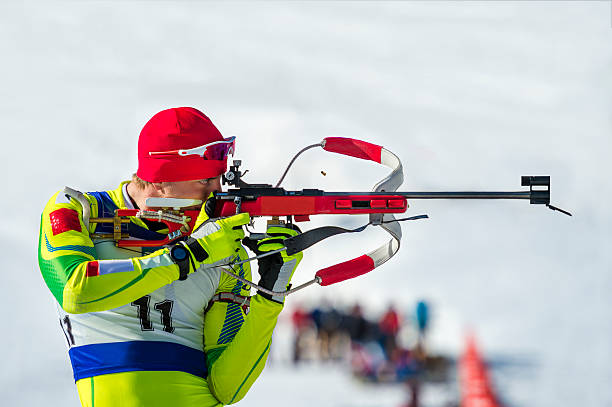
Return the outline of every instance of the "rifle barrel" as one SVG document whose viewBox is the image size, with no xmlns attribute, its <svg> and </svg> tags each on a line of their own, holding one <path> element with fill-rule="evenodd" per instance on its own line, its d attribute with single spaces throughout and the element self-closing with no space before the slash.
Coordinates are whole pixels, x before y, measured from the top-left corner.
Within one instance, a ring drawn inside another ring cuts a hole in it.
<svg viewBox="0 0 612 407">
<path fill-rule="evenodd" d="M 391 195 L 395 195 L 402 196 L 408 199 L 524 199 L 528 200 L 532 198 L 532 191 L 501 192 L 467 191 L 454 191 L 446 192 L 442 191 L 438 192 L 401 192 L 396 191 L 392 192 L 368 192 L 364 193 L 358 192 L 325 192 L 324 195 L 331 196 L 344 196 L 353 195 L 368 196 Z"/>
</svg>

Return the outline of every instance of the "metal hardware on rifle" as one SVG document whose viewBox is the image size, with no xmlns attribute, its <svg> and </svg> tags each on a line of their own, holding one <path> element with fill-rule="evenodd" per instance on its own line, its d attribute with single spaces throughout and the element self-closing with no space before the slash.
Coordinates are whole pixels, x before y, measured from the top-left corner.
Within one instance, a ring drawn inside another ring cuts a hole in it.
<svg viewBox="0 0 612 407">
<path fill-rule="evenodd" d="M 241 160 L 233 160 L 233 165 L 231 165 L 229 171 L 222 175 L 222 183 L 225 185 L 230 185 L 235 186 L 239 188 L 270 188 L 272 184 L 250 184 L 242 181 L 241 177 L 250 171 L 248 170 L 241 172 L 240 167 L 242 164 Z"/>
<path fill-rule="evenodd" d="M 160 210 L 154 211 L 150 210 L 130 209 L 116 209 L 113 217 L 103 218 L 90 218 L 89 223 L 113 223 L 113 233 L 93 232 L 91 236 L 98 239 L 107 238 L 112 238 L 118 247 L 160 247 L 170 243 L 189 234 L 199 213 L 199 210 L 194 210 L 181 212 L 177 210 Z M 160 240 L 146 240 L 135 238 L 131 233 L 131 227 L 135 226 L 130 219 L 131 217 L 144 219 L 156 222 L 164 223 L 169 230 L 165 235 L 160 234 L 163 238 Z M 123 229 L 122 225 L 127 225 Z"/>
<path fill-rule="evenodd" d="M 121 224 L 128 224 L 131 222 L 129 218 L 124 218 L 119 216 L 115 210 L 115 216 L 111 218 L 90 218 L 89 223 L 113 223 L 113 233 L 99 233 L 98 236 L 100 238 L 111 238 L 116 241 L 130 237 L 127 233 L 122 233 Z"/>
<path fill-rule="evenodd" d="M 321 284 L 322 280 L 320 276 L 315 276 L 313 279 L 295 287 L 288 290 L 280 291 L 275 291 L 265 288 L 254 283 L 249 280 L 242 277 L 224 268 L 221 268 L 221 271 L 230 276 L 243 283 L 248 285 L 257 290 L 268 294 L 274 296 L 280 296 L 285 297 L 290 294 L 292 294 L 309 286 L 316 283 Z"/>
<path fill-rule="evenodd" d="M 287 223 L 285 221 L 281 220 L 279 216 L 272 216 L 267 222 L 267 227 L 276 226 L 283 226 Z"/>
<path fill-rule="evenodd" d="M 249 184 L 247 184 L 241 180 L 241 177 L 245 175 L 248 171 L 247 169 L 244 173 L 239 170 L 242 163 L 242 160 L 233 160 L 233 165 L 231 165 L 229 171 L 222 175 L 222 184 L 233 185 L 239 187 L 245 187 Z"/>
<path fill-rule="evenodd" d="M 241 211 L 242 197 L 234 197 L 234 199 L 233 201 L 236 206 L 236 209 L 235 214 L 239 214 Z"/>
</svg>

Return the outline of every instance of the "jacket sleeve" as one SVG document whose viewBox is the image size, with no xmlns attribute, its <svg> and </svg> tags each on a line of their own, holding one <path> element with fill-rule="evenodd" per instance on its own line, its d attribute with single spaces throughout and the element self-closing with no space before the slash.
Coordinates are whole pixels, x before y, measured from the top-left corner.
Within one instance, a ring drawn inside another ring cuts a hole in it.
<svg viewBox="0 0 612 407">
<path fill-rule="evenodd" d="M 95 248 L 82 219 L 82 206 L 74 199 L 69 200 L 59 191 L 51 199 L 43 211 L 41 223 L 38 256 L 41 273 L 48 287 L 62 308 L 69 313 L 83 313 L 107 310 L 127 304 L 179 278 L 178 266 L 172 261 L 168 249 L 161 249 L 147 256 L 118 260 L 98 260 Z"/>
<path fill-rule="evenodd" d="M 208 372 L 208 379 L 209 387 L 213 395 L 223 404 L 233 404 L 242 399 L 263 370 L 269 353 L 272 334 L 283 305 L 256 295 L 251 298 L 249 313 L 245 313 L 239 304 L 215 302 L 206 313 L 204 327 L 204 335 Z M 223 273 L 217 292 L 231 292 L 245 296 L 249 295 L 250 287 L 245 287 L 238 281 Z M 252 276 L 247 262 L 242 269 L 233 271 L 248 279 Z"/>
</svg>

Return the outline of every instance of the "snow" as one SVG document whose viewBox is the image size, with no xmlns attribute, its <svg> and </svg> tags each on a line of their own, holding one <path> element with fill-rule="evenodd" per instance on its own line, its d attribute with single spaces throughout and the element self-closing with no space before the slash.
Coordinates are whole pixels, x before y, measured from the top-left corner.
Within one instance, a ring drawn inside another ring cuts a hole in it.
<svg viewBox="0 0 612 407">
<path fill-rule="evenodd" d="M 0 154 L 5 190 L 0 206 L 2 220 L 2 308 L 7 311 L 1 348 L 0 397 L 6 405 L 79 405 L 51 298 L 37 270 L 36 250 L 40 213 L 50 194 L 66 185 L 86 191 L 114 187 L 136 169 L 136 139 L 141 127 L 152 114 L 168 106 L 193 105 L 208 113 L 224 134 L 237 134 L 237 154 L 250 171 L 246 181 L 275 182 L 294 151 L 332 135 L 358 138 L 383 145 L 401 157 L 406 175 L 403 190 L 519 189 L 520 175 L 552 175 L 552 204 L 574 212 L 572 218 L 521 202 L 412 201 L 410 215 L 428 213 L 431 219 L 404 224 L 402 246 L 396 257 L 367 276 L 334 286 L 310 288 L 290 299 L 288 303 L 313 303 L 324 298 L 346 305 L 360 299 L 374 316 L 393 300 L 407 314 L 420 298 L 433 304 L 432 349 L 454 355 L 460 353 L 464 332 L 472 329 L 488 358 L 512 362 L 493 365 L 495 382 L 508 406 L 612 405 L 612 303 L 610 187 L 612 52 L 612 13 L 607 2 L 260 2 L 256 3 L 184 2 L 3 2 L 0 6 L 1 98 L 2 148 Z M 403 396 L 402 389 L 361 387 L 338 367 L 308 366 L 295 370 L 280 361 L 268 369 L 241 405 L 264 405 L 272 395 L 295 405 L 366 406 L 398 405 Z M 285 188 L 315 187 L 330 190 L 367 190 L 387 173 L 376 165 L 319 151 L 310 151 L 291 169 Z M 309 250 L 295 280 L 307 281 L 318 268 L 368 252 L 388 238 L 375 230 L 365 235 L 336 238 Z M 306 227 L 325 224 L 360 225 L 365 219 L 321 217 Z"/>
</svg>

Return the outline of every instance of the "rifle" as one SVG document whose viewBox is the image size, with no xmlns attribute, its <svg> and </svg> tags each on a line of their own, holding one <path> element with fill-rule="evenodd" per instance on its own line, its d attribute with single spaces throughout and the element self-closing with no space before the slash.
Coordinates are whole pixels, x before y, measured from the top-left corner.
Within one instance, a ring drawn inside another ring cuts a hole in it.
<svg viewBox="0 0 612 407">
<path fill-rule="evenodd" d="M 550 176 L 521 176 L 521 185 L 529 190 L 502 192 L 474 191 L 431 192 L 397 192 L 398 187 L 403 183 L 403 171 L 400 159 L 394 154 L 381 146 L 352 138 L 327 137 L 322 142 L 304 147 L 292 159 L 278 182 L 273 186 L 269 184 L 249 184 L 242 180 L 241 160 L 234 160 L 229 170 L 222 178 L 223 184 L 234 187 L 225 192 L 218 192 L 205 203 L 207 212 L 212 218 L 229 216 L 247 211 L 251 217 L 272 217 L 268 224 L 279 224 L 308 221 L 312 215 L 325 214 L 349 215 L 369 214 L 369 223 L 355 229 L 347 229 L 335 226 L 325 226 L 309 230 L 297 236 L 284 240 L 284 248 L 258 256 L 228 264 L 233 266 L 284 250 L 291 255 L 306 249 L 326 238 L 343 233 L 354 233 L 363 231 L 369 226 L 380 226 L 391 235 L 391 240 L 375 250 L 353 259 L 327 267 L 316 272 L 314 279 L 293 289 L 282 292 L 269 292 L 273 295 L 287 295 L 316 282 L 323 286 L 332 284 L 362 275 L 381 265 L 395 255 L 399 249 L 402 232 L 398 222 L 427 218 L 427 214 L 397 219 L 393 215 L 407 212 L 409 199 L 502 199 L 529 200 L 529 204 L 544 205 L 550 209 L 571 216 L 569 212 L 550 205 Z M 147 206 L 162 208 L 157 211 L 129 209 L 117 209 L 113 218 L 91 218 L 88 222 L 99 223 L 113 223 L 113 234 L 94 234 L 94 237 L 114 239 L 118 247 L 157 247 L 169 244 L 189 235 L 200 210 L 182 210 L 203 203 L 197 200 L 166 198 L 147 198 Z M 304 189 L 297 191 L 288 191 L 280 186 L 294 162 L 304 152 L 318 146 L 330 152 L 376 162 L 391 169 L 391 173 L 376 184 L 371 192 L 328 192 L 317 189 Z M 130 223 L 130 216 L 165 223 L 169 230 L 164 240 L 143 240 L 131 238 L 122 225 Z M 250 238 L 259 239 L 266 235 L 252 233 Z M 257 288 L 261 288 L 246 279 L 242 282 Z M 229 274 L 240 280 L 239 276 L 225 270 Z"/>
</svg>

